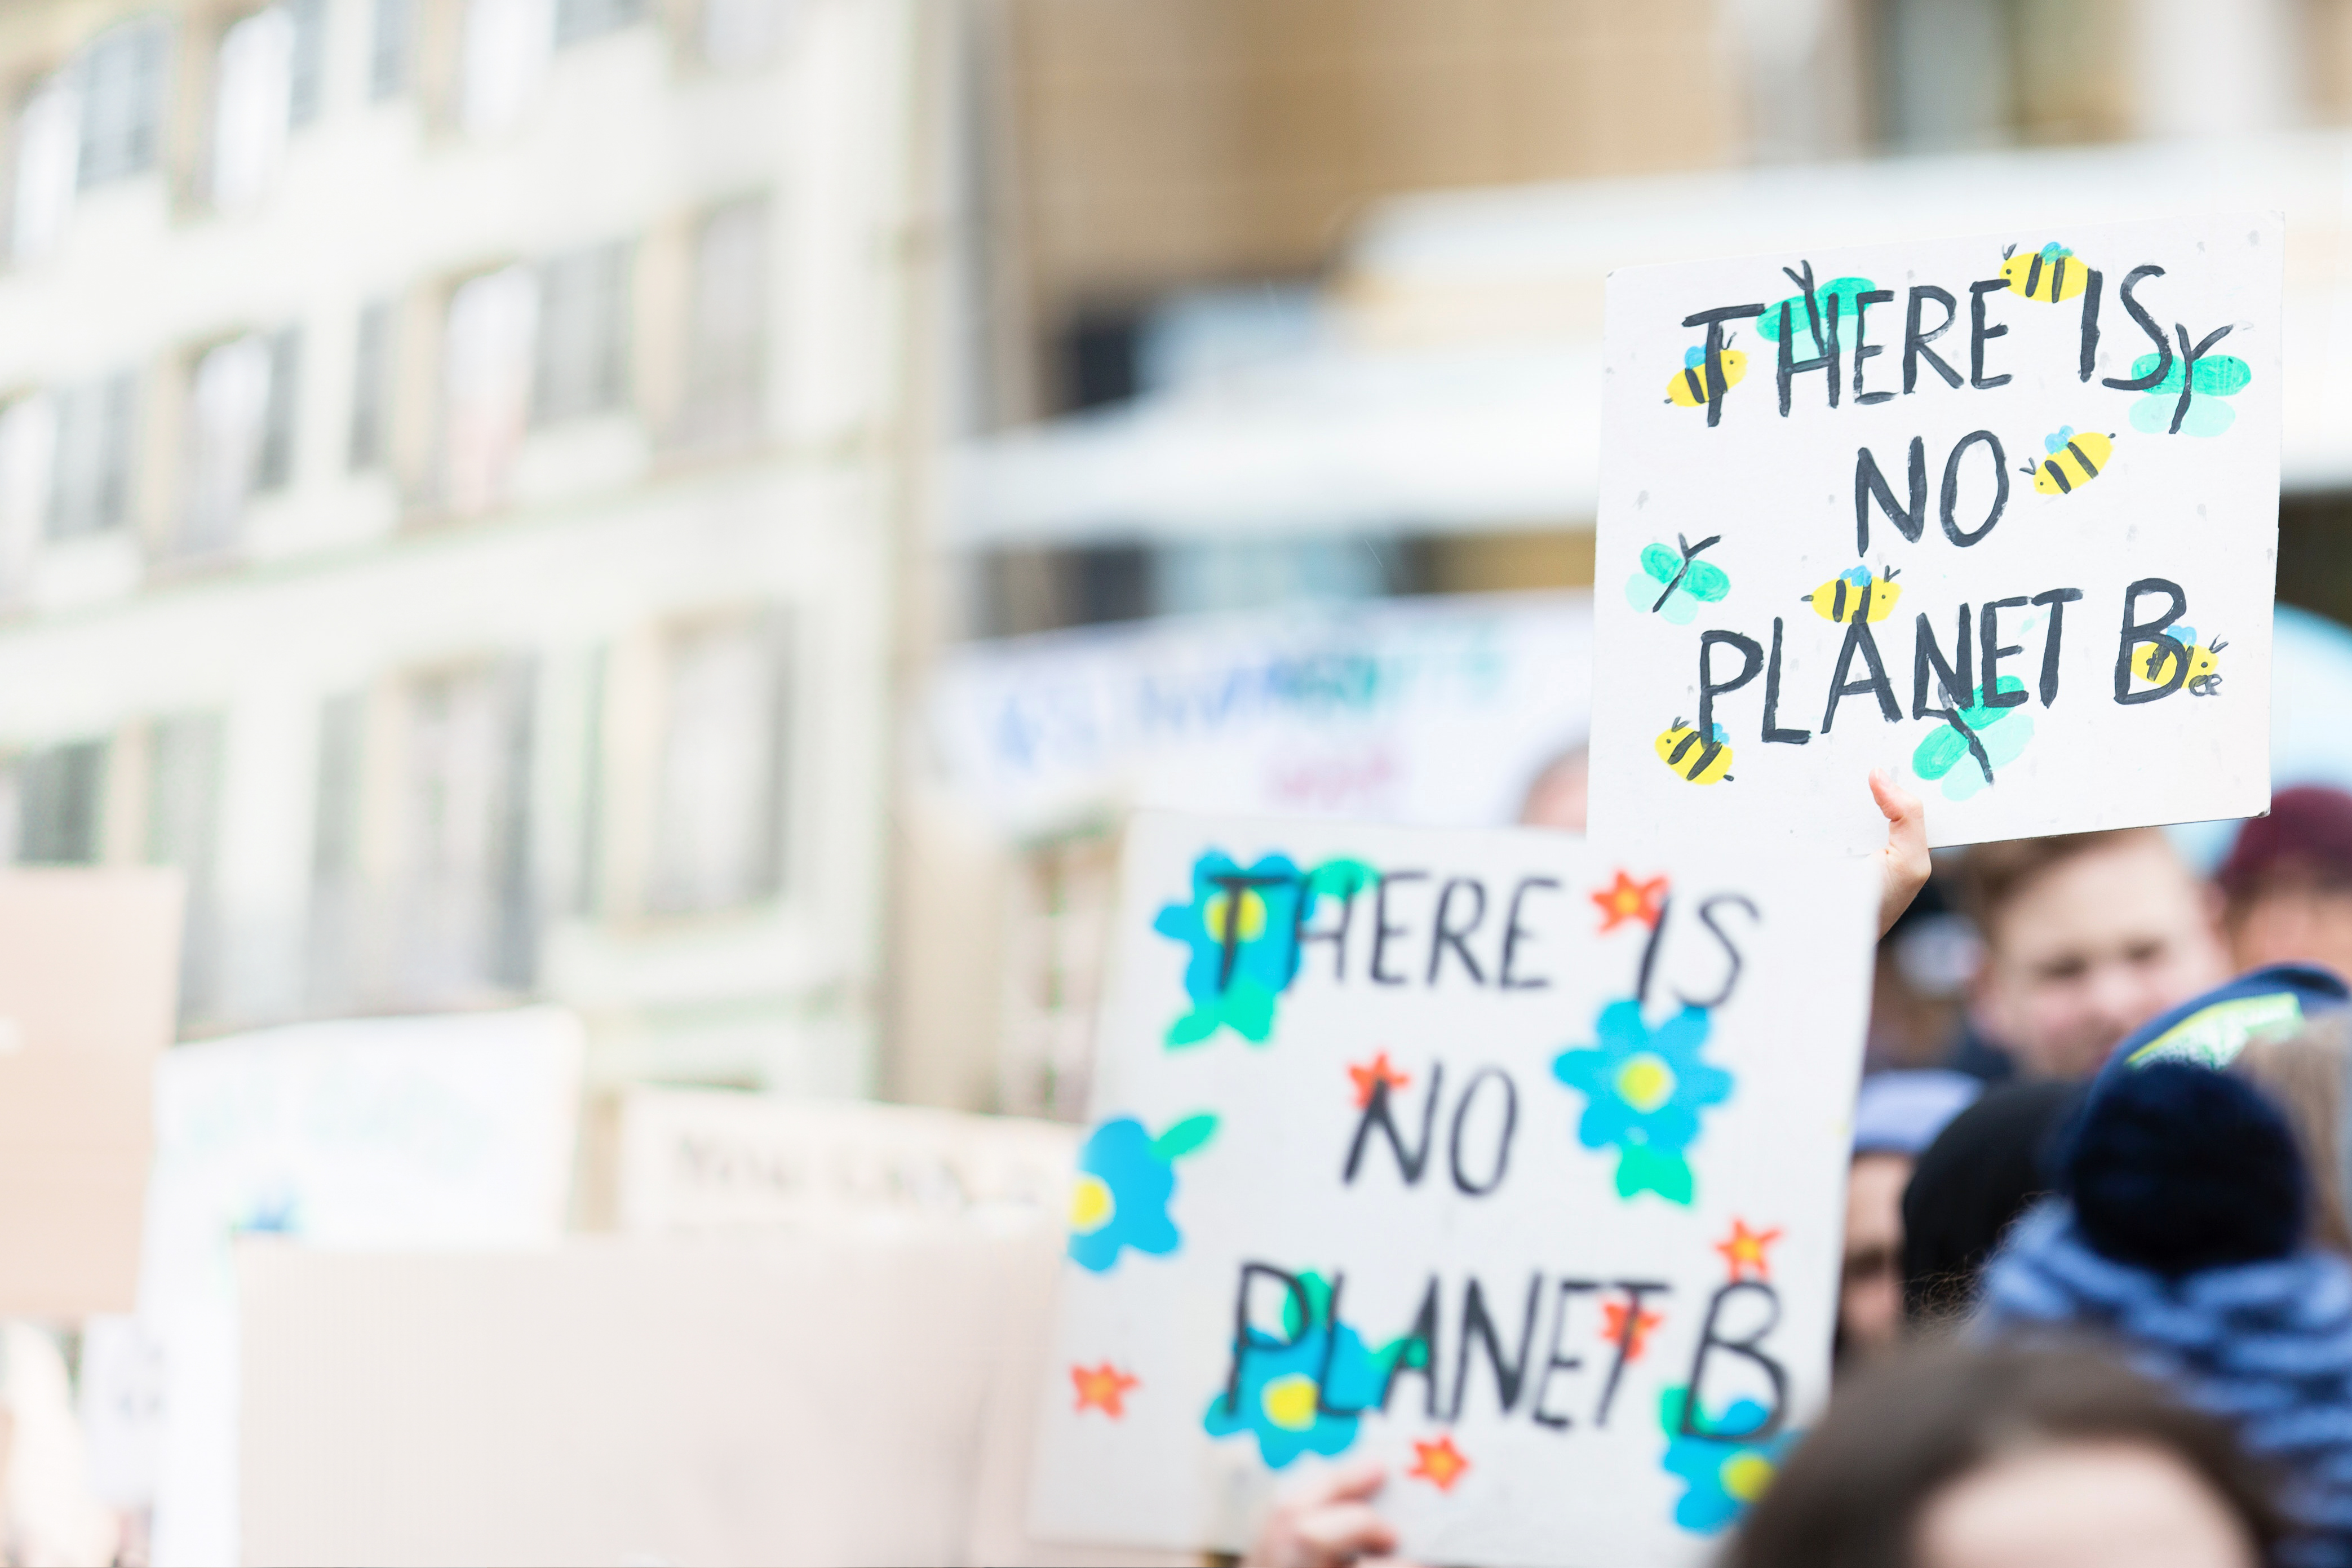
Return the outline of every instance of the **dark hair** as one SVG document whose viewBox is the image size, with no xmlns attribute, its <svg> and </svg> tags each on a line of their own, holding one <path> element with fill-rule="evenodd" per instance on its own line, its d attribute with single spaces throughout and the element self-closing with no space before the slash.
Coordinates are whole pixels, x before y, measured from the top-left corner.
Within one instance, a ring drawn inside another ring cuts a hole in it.
<svg viewBox="0 0 2352 1568">
<path fill-rule="evenodd" d="M 2130 828 L 1982 843 L 1970 847 L 1962 857 L 1958 873 L 1960 906 L 1989 943 L 1996 939 L 1995 924 L 2000 913 L 2036 879 L 2064 862 L 2086 854 L 2138 841 L 2166 842 L 2154 828 Z"/>
<path fill-rule="evenodd" d="M 2006 1454 L 2071 1442 L 2127 1442 L 2159 1450 L 2186 1466 L 2243 1527 L 2262 1561 L 2286 1532 L 2265 1474 L 2240 1450 L 2227 1428 L 2177 1402 L 2166 1392 L 2095 1351 L 2055 1344 L 1971 1350 L 1948 1343 L 1910 1350 L 1843 1384 L 1824 1419 L 1796 1449 L 1723 1556 L 1721 1568 L 1904 1568 L 1914 1561 L 1914 1540 L 1923 1510 L 1940 1490 Z"/>
</svg>

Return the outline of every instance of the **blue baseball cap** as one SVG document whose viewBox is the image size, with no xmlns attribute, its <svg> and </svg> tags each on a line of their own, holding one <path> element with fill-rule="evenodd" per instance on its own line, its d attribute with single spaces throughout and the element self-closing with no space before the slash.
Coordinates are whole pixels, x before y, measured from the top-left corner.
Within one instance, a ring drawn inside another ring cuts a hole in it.
<svg viewBox="0 0 2352 1568">
<path fill-rule="evenodd" d="M 2216 1068 L 2226 1068 L 2252 1039 L 2294 1034 L 2310 1020 L 2352 1005 L 2352 989 L 2333 972 L 2311 963 L 2289 963 L 2259 968 L 2189 1000 L 2134 1031 L 2115 1048 L 2101 1076 L 2161 1060 L 2187 1061 Z"/>
<path fill-rule="evenodd" d="M 1942 1069 L 1887 1070 L 1864 1079 L 1860 1088 L 1853 1121 L 1853 1154 L 1894 1153 L 1917 1157 L 1952 1119 L 1975 1100 L 1983 1089 L 1982 1081 L 1969 1075 Z"/>
</svg>

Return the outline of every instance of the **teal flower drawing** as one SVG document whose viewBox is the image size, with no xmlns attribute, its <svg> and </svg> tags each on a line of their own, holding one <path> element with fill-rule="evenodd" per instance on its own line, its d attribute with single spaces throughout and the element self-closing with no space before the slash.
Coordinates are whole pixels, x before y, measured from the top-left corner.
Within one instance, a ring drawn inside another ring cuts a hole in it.
<svg viewBox="0 0 2352 1568">
<path fill-rule="evenodd" d="M 1360 1411 L 1379 1406 L 1397 1357 L 1420 1348 L 1418 1341 L 1400 1340 L 1373 1352 L 1352 1326 L 1330 1321 L 1329 1289 L 1318 1274 L 1301 1275 L 1308 1310 L 1302 1317 L 1297 1299 L 1286 1301 L 1282 1341 L 1253 1331 L 1234 1386 L 1213 1394 L 1203 1416 L 1203 1428 L 1213 1438 L 1254 1435 L 1264 1464 L 1280 1470 L 1307 1452 L 1332 1458 L 1354 1444 L 1360 1424 Z"/>
<path fill-rule="evenodd" d="M 2033 735 L 2033 720 L 2021 706 L 1988 706 L 1979 687 L 1971 704 L 1954 713 L 1944 710 L 1939 727 L 1919 742 L 1912 756 L 1913 773 L 1925 782 L 1939 783 L 1942 795 L 1953 802 L 1968 799 L 1995 782 L 1997 771 L 2017 759 Z M 2017 677 L 2000 677 L 1996 687 L 2000 693 L 2023 692 L 2023 683 Z"/>
<path fill-rule="evenodd" d="M 1798 1435 L 1785 1430 L 1759 1440 L 1685 1434 L 1682 1429 L 1686 1387 L 1663 1389 L 1660 1400 L 1660 1422 L 1667 1441 L 1662 1468 L 1684 1482 L 1686 1489 L 1674 1510 L 1676 1526 L 1697 1534 L 1716 1534 L 1731 1525 L 1767 1489 Z M 1751 1432 L 1763 1423 L 1769 1412 L 1750 1399 L 1738 1399 L 1719 1419 L 1697 1421 L 1701 1432 Z"/>
<path fill-rule="evenodd" d="M 1653 1030 L 1635 999 L 1627 998 L 1604 1005 L 1596 1021 L 1597 1046 L 1567 1050 L 1553 1060 L 1554 1074 L 1564 1085 L 1588 1097 L 1577 1132 L 1585 1148 L 1619 1151 L 1615 1187 L 1622 1198 L 1646 1191 L 1685 1207 L 1693 1201 L 1694 1179 L 1685 1152 L 1701 1131 L 1701 1112 L 1729 1099 L 1735 1076 L 1700 1055 L 1711 1031 L 1708 1011 L 1686 1005 Z"/>
<path fill-rule="evenodd" d="M 1120 1116 L 1096 1128 L 1083 1145 L 1078 1159 L 1079 1174 L 1072 1191 L 1068 1256 L 1081 1266 L 1097 1274 L 1110 1269 L 1125 1248 L 1161 1257 L 1176 1251 L 1182 1237 L 1167 1207 L 1176 1187 L 1175 1161 L 1202 1148 L 1215 1132 L 1218 1118 L 1205 1112 L 1181 1120 L 1155 1140 L 1138 1119 Z"/>
<path fill-rule="evenodd" d="M 1342 859 L 1327 862 L 1304 874 L 1286 855 L 1267 855 L 1244 869 L 1222 851 L 1210 850 L 1194 863 L 1191 901 L 1164 905 L 1154 922 L 1154 931 L 1191 948 L 1183 981 L 1192 1006 L 1169 1026 L 1164 1043 L 1180 1047 L 1207 1040 L 1221 1027 L 1230 1028 L 1252 1043 L 1264 1044 L 1272 1032 L 1278 998 L 1297 971 L 1297 932 L 1325 896 L 1349 896 L 1377 876 L 1361 862 Z"/>
</svg>

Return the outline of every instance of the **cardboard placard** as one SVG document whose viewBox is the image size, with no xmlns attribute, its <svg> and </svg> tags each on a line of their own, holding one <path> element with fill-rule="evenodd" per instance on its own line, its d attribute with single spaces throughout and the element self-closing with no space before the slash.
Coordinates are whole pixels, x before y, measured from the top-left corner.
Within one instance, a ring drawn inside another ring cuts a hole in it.
<svg viewBox="0 0 2352 1568">
<path fill-rule="evenodd" d="M 896 1105 L 719 1090 L 631 1086 L 616 1092 L 608 1109 L 610 1221 L 620 1231 L 656 1232 L 821 1223 L 866 1215 L 946 1218 L 978 1213 L 1059 1220 L 1069 1182 L 1078 1130 L 1056 1123 Z"/>
<path fill-rule="evenodd" d="M 2267 809 L 2270 656 L 2280 447 L 2283 219 L 2268 215 L 2204 217 L 1631 268 L 1612 275 L 1607 301 L 1604 468 L 1599 519 L 1591 821 L 1609 842 L 1704 836 L 1865 851 L 1885 834 L 1863 781 L 1883 764 L 1924 798 L 1931 845 L 2251 815 Z"/>
<path fill-rule="evenodd" d="M 135 1297 L 149 1159 L 152 1145 L 151 1073 L 173 1038 L 183 892 L 177 872 L 144 869 L 40 869 L 0 874 L 0 1314 L 67 1321 L 130 1309 Z"/>
<path fill-rule="evenodd" d="M 1100 1039 L 1095 1122 L 1082 1152 L 1041 1426 L 1032 1523 L 1039 1536 L 1234 1551 L 1244 1548 L 1280 1476 L 1318 1458 L 1377 1456 L 1393 1468 L 1380 1503 L 1417 1560 L 1495 1565 L 1696 1563 L 1758 1488 L 1826 1388 L 1851 1109 L 1861 1054 L 1875 906 L 1874 868 L 1857 860 L 1695 854 L 1627 859 L 1555 833 L 1457 832 L 1143 815 L 1130 829 Z"/>
</svg>

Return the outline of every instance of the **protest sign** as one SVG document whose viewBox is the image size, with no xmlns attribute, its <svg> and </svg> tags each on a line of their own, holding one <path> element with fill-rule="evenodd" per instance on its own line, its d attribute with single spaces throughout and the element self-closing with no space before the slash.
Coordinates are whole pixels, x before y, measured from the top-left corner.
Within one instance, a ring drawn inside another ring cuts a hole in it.
<svg viewBox="0 0 2352 1568">
<path fill-rule="evenodd" d="M 1696 1563 L 1769 1474 L 1826 1388 L 1851 1105 L 1859 1068 L 1875 902 L 1874 869 L 1859 860 L 1694 853 L 1631 858 L 1549 832 L 1458 832 L 1144 815 L 1130 828 L 1101 1032 L 1095 1121 L 1082 1150 L 1041 1426 L 1032 1526 L 1040 1536 L 1234 1551 L 1243 1548 L 1279 1476 L 1312 1458 L 1374 1456 L 1393 1467 L 1381 1502 L 1414 1559 L 1489 1565 Z"/>
<path fill-rule="evenodd" d="M 69 1320 L 131 1306 L 139 1267 L 142 1214 L 152 1143 L 151 1073 L 173 1037 L 183 890 L 176 872 L 144 869 L 18 870 L 0 877 L 0 1314 Z"/>
<path fill-rule="evenodd" d="M 139 1283 L 138 1334 L 110 1333 L 91 1345 L 106 1361 L 87 1382 L 113 1390 L 125 1413 L 145 1409 L 147 1420 L 116 1419 L 92 1426 L 92 1436 L 152 1450 L 100 1454 L 102 1475 L 153 1474 L 153 1559 L 159 1565 L 238 1561 L 236 1454 L 238 1349 L 233 1249 L 238 1237 L 261 1233 L 348 1247 L 508 1247 L 551 1242 L 562 1234 L 569 1207 L 584 1035 L 577 1017 L 559 1008 L 541 1007 L 464 1015 L 306 1024 L 178 1047 L 154 1068 L 156 1143 Z"/>
<path fill-rule="evenodd" d="M 732 1228 L 817 1223 L 868 1215 L 949 1218 L 975 1214 L 992 1217 L 1058 1219 L 1066 1197 L 1078 1132 L 1065 1124 L 917 1107 L 707 1089 L 631 1085 L 615 1092 L 602 1110 L 596 1179 L 606 1187 L 598 1221 L 631 1233 Z"/>
<path fill-rule="evenodd" d="M 2282 220 L 2257 216 L 2185 219 L 1630 268 L 1612 275 L 1607 305 L 1605 454 L 1598 530 L 1591 822 L 1601 837 L 1739 835 L 1814 847 L 1865 849 L 1884 837 L 1863 780 L 1878 764 L 1924 798 L 1931 845 L 2249 815 L 2264 810 L 2279 457 Z"/>
</svg>

